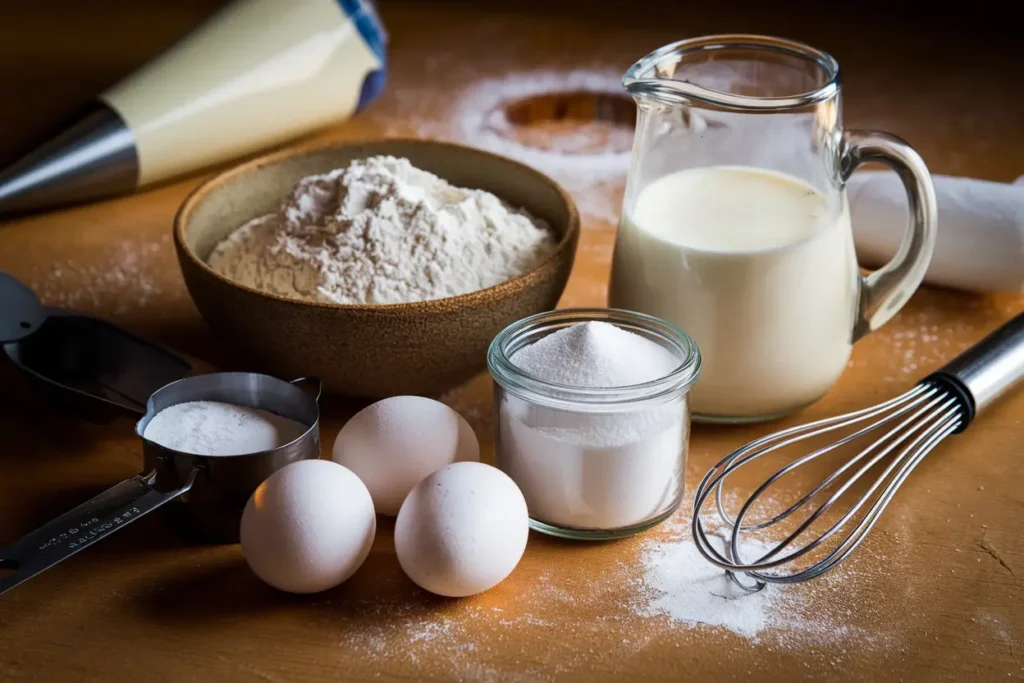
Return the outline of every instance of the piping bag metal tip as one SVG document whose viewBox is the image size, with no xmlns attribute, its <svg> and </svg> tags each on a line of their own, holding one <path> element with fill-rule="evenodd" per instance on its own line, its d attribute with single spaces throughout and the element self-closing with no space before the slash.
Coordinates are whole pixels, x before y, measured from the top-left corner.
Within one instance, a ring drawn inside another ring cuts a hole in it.
<svg viewBox="0 0 1024 683">
<path fill-rule="evenodd" d="M 31 212 L 128 193 L 136 188 L 139 175 L 139 165 L 133 133 L 117 112 L 98 100 L 87 113 L 58 135 L 0 173 L 0 216 Z"/>
</svg>

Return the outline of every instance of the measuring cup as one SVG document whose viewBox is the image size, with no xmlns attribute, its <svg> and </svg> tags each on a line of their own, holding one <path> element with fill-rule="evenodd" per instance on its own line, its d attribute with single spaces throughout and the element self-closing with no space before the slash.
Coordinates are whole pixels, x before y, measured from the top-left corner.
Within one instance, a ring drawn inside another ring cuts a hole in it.
<svg viewBox="0 0 1024 683">
<path fill-rule="evenodd" d="M 189 377 L 171 383 L 154 392 L 148 401 L 146 413 L 137 423 L 136 432 L 143 442 L 144 473 L 122 482 L 0 550 L 0 568 L 14 572 L 0 575 L 0 595 L 150 512 L 168 503 L 173 517 L 202 539 L 218 542 L 237 542 L 242 511 L 252 493 L 270 474 L 296 461 L 319 458 L 319 413 L 320 379 L 302 378 L 287 382 L 267 375 L 243 372 L 224 372 Z M 200 400 L 217 401 L 267 410 L 309 426 L 296 440 L 271 450 L 236 456 L 199 456 L 167 448 L 144 438 L 145 429 L 155 414 L 175 404 Z M 310 394 L 302 388 L 303 383 L 313 385 Z"/>
<path fill-rule="evenodd" d="M 702 356 L 702 372 L 690 395 L 695 420 L 733 422 L 766 420 L 797 410 L 824 396 L 846 367 L 853 343 L 887 322 L 909 299 L 924 277 L 935 244 L 937 207 L 932 182 L 923 160 L 902 140 L 882 132 L 843 130 L 840 67 L 832 56 L 799 42 L 757 35 L 722 35 L 684 40 L 656 50 L 630 67 L 622 82 L 639 107 L 634 146 L 613 260 L 609 306 L 651 314 L 677 325 L 695 339 Z M 850 175 L 864 162 L 881 162 L 896 171 L 906 190 L 911 215 L 901 245 L 888 264 L 862 278 L 856 257 L 845 186 Z"/>
</svg>

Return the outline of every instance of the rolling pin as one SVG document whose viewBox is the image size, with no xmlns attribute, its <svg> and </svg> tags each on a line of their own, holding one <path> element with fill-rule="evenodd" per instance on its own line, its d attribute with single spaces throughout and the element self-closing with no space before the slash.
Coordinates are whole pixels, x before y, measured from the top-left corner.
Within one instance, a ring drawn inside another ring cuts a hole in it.
<svg viewBox="0 0 1024 683">
<path fill-rule="evenodd" d="M 933 174 L 938 207 L 938 232 L 934 254 L 924 279 L 926 283 L 977 292 L 1024 292 L 1024 175 L 1012 184 Z M 851 176 L 847 186 L 856 250 L 862 265 L 875 267 L 884 264 L 896 251 L 903 237 L 908 218 L 906 196 L 898 177 L 890 171 L 862 171 Z"/>
</svg>

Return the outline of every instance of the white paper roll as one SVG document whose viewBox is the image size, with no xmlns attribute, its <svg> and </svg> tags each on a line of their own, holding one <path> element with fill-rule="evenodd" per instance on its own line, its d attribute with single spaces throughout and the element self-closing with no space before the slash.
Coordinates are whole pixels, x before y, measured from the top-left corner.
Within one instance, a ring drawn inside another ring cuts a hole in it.
<svg viewBox="0 0 1024 683">
<path fill-rule="evenodd" d="M 925 277 L 927 283 L 974 291 L 1003 291 L 1024 292 L 1024 176 L 1009 184 L 967 178 L 936 175 L 933 179 L 938 203 L 938 233 L 934 255 Z M 904 188 L 895 173 L 888 171 L 862 171 L 853 174 L 847 186 L 858 258 L 864 266 L 873 267 L 881 265 L 895 253 L 904 235 L 909 217 Z"/>
</svg>

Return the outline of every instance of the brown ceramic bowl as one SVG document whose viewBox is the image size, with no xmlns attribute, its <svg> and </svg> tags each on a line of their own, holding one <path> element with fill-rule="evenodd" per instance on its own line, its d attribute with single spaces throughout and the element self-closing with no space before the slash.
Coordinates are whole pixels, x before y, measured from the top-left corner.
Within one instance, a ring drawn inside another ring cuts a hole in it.
<svg viewBox="0 0 1024 683">
<path fill-rule="evenodd" d="M 436 395 L 466 380 L 486 368 L 486 351 L 492 338 L 507 325 L 523 317 L 554 308 L 566 284 L 573 263 L 579 235 L 579 216 L 572 200 L 554 181 L 533 169 L 503 157 L 456 144 L 417 140 L 385 140 L 329 144 L 286 150 L 245 163 L 206 182 L 188 197 L 174 219 L 174 243 L 187 288 L 206 323 L 260 370 L 285 378 L 314 375 L 322 378 L 326 389 L 334 393 L 373 398 L 404 394 Z M 213 272 L 205 260 L 219 241 L 249 219 L 274 211 L 300 178 L 346 165 L 351 160 L 380 154 L 400 156 L 458 186 L 484 189 L 548 222 L 560 238 L 553 254 L 529 273 L 488 289 L 439 300 L 393 305 L 343 305 L 300 302 L 241 286 Z"/>
</svg>

